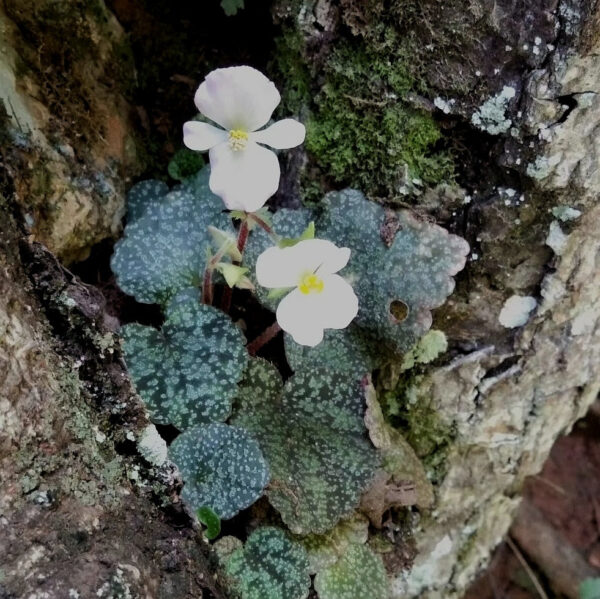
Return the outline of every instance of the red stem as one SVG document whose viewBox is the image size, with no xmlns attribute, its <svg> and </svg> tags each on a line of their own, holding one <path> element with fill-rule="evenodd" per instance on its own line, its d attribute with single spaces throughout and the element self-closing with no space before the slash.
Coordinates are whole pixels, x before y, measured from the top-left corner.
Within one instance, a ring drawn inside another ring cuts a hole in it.
<svg viewBox="0 0 600 599">
<path fill-rule="evenodd" d="M 282 330 L 278 323 L 276 322 L 267 328 L 257 337 L 250 343 L 246 346 L 248 351 L 251 356 L 255 356 L 260 349 L 269 342 Z"/>
<path fill-rule="evenodd" d="M 249 230 L 247 219 L 242 221 L 238 234 L 237 247 L 238 250 L 242 255 L 245 248 L 246 243 L 248 238 Z"/>
<path fill-rule="evenodd" d="M 212 269 L 210 265 L 207 265 L 204 274 L 202 293 L 203 303 L 208 305 L 212 305 L 213 300 Z"/>
</svg>

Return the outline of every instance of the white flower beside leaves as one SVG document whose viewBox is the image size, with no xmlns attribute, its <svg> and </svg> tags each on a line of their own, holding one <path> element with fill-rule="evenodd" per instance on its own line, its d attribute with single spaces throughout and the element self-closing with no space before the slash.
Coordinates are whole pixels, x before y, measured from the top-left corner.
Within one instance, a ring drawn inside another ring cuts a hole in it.
<svg viewBox="0 0 600 599">
<path fill-rule="evenodd" d="M 228 209 L 255 212 L 279 189 L 280 167 L 275 153 L 259 144 L 265 144 L 277 149 L 287 149 L 300 145 L 305 139 L 305 126 L 293 119 L 283 119 L 259 131 L 270 119 L 281 98 L 274 84 L 263 74 L 248 65 L 214 70 L 208 75 L 195 94 L 195 103 L 199 111 L 222 128 L 204 122 L 192 121 L 184 123 L 184 143 L 188 148 L 198 151 L 209 151 L 211 170 L 209 184 L 211 191 L 222 198 Z"/>
<path fill-rule="evenodd" d="M 349 248 L 339 248 L 328 240 L 308 239 L 299 242 L 291 247 L 272 247 L 263 252 L 259 257 L 256 264 L 256 278 L 262 286 L 273 289 L 285 288 L 289 291 L 278 305 L 276 316 L 280 327 L 291 335 L 297 343 L 313 347 L 322 341 L 324 329 L 341 329 L 347 327 L 358 313 L 358 300 L 350 284 L 337 274 L 348 262 L 351 252 Z"/>
</svg>

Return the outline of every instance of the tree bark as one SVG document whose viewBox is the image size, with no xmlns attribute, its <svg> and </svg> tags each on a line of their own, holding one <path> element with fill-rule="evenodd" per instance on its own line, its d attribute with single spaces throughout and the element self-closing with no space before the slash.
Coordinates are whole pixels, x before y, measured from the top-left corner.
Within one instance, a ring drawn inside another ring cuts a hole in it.
<svg viewBox="0 0 600 599">
<path fill-rule="evenodd" d="M 462 0 L 453 3 L 368 0 L 279 0 L 271 7 L 275 21 L 286 33 L 278 43 L 276 59 L 291 54 L 313 96 L 330 84 L 321 68 L 335 60 L 341 43 L 374 45 L 410 11 L 419 8 L 416 29 L 423 47 L 408 59 L 419 63 L 424 84 L 401 101 L 433 117 L 446 139 L 458 142 L 457 177 L 408 200 L 415 211 L 466 237 L 472 248 L 471 259 L 447 305 L 436 312 L 434 327 L 446 332 L 451 349 L 441 360 L 402 379 L 401 399 L 412 397 L 419 409 L 403 430 L 429 468 L 436 494 L 435 508 L 410 521 L 395 538 L 413 534 L 419 555 L 392 567 L 394 597 L 458 599 L 510 527 L 524 478 L 539 471 L 555 439 L 582 417 L 600 390 L 600 208 L 596 202 L 600 189 L 600 95 L 599 9 L 595 0 L 538 0 L 534 2 Z M 65 53 L 63 46 L 43 50 L 37 31 L 61 3 L 5 0 L 2 13 L 0 76 L 5 114 L 2 124 L 4 175 L 0 225 L 0 364 L 2 375 L 0 414 L 1 485 L 0 490 L 0 597 L 126 596 L 173 597 L 199 597 L 205 589 L 220 597 L 195 530 L 177 502 L 178 478 L 168 463 L 154 464 L 140 454 L 140 440 L 148 424 L 123 367 L 112 323 L 98 290 L 82 284 L 60 264 L 85 257 L 96 242 L 118 235 L 127 180 L 143 169 L 135 141 L 141 130 L 121 82 L 110 76 L 116 65 L 133 79 L 133 65 L 122 57 L 127 44 L 121 25 L 100 1 L 79 0 L 74 22 L 84 53 Z M 498 319 L 506 300 L 514 296 L 535 298 L 537 306 L 523 326 L 505 328 Z M 293 197 L 301 177 L 315 175 L 313 155 L 294 154 L 288 163 L 283 185 Z M 356 89 L 351 105 L 377 109 L 383 100 Z M 323 161 L 316 172 L 326 185 L 337 186 Z M 315 111 L 303 97 L 297 110 L 305 115 Z M 295 77 L 288 63 L 279 67 L 280 76 Z M 376 51 L 385 58 L 385 45 Z"/>
</svg>

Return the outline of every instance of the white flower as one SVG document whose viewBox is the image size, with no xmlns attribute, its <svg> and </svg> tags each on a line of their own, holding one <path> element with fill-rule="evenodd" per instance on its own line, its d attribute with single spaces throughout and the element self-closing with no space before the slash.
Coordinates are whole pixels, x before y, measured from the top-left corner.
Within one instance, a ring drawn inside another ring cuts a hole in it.
<svg viewBox="0 0 600 599">
<path fill-rule="evenodd" d="M 263 252 L 259 257 L 256 264 L 256 274 L 258 282 L 263 286 L 269 288 L 294 288 L 282 300 L 277 308 L 276 317 L 281 328 L 291 334 L 297 343 L 313 347 L 322 341 L 324 328 L 339 329 L 347 327 L 358 313 L 358 300 L 350 284 L 336 273 L 347 264 L 351 252 L 349 248 L 339 248 L 328 240 L 311 239 L 302 241 L 291 247 L 284 248 L 272 247 Z"/>
<path fill-rule="evenodd" d="M 209 150 L 211 173 L 209 184 L 211 191 L 222 198 L 228 209 L 254 212 L 263 206 L 269 197 L 277 191 L 279 185 L 280 167 L 275 153 L 259 144 L 265 144 L 277 149 L 291 148 L 303 143 L 305 136 L 305 126 L 293 119 L 283 119 L 258 132 L 269 121 L 281 98 L 274 84 L 263 74 L 248 65 L 214 70 L 209 73 L 195 94 L 195 103 L 199 111 L 222 128 L 204 122 L 190 121 L 184 124 L 184 143 L 190 149 L 200 151 Z"/>
</svg>

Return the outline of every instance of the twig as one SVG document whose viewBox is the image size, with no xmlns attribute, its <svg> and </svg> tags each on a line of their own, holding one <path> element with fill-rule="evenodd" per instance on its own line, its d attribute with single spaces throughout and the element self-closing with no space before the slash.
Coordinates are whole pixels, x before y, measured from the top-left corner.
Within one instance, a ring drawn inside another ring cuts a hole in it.
<svg viewBox="0 0 600 599">
<path fill-rule="evenodd" d="M 506 539 L 507 544 L 513 552 L 524 569 L 529 577 L 541 599 L 548 599 L 548 595 L 547 595 L 538 579 L 535 574 L 514 542 L 508 535 Z"/>
</svg>

